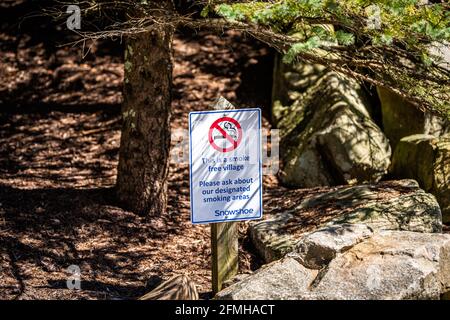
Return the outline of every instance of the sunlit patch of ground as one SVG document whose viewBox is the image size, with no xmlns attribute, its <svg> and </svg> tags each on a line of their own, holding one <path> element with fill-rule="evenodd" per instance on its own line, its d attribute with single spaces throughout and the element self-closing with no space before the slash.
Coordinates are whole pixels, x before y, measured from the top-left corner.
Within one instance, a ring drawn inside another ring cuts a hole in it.
<svg viewBox="0 0 450 320">
<path fill-rule="evenodd" d="M 116 202 L 114 191 L 121 123 L 120 107 L 123 70 L 119 44 L 100 44 L 92 49 L 97 52 L 82 59 L 79 48 L 55 48 L 45 45 L 25 34 L 18 38 L 13 32 L 0 30 L 3 41 L 0 47 L 0 234 L 0 299 L 81 299 L 134 298 L 153 288 L 159 281 L 181 273 L 189 274 L 205 298 L 210 290 L 210 242 L 208 226 L 193 226 L 189 220 L 189 185 L 187 164 L 170 164 L 169 211 L 151 219 L 142 218 L 120 208 Z M 185 31 L 176 37 L 174 44 L 175 61 L 172 129 L 187 128 L 188 111 L 205 109 L 220 93 L 238 105 L 267 107 L 270 103 L 270 90 L 261 90 L 261 86 L 271 86 L 271 54 L 267 48 L 253 44 L 236 33 L 225 33 L 220 36 L 204 33 L 193 35 Z M 246 224 L 241 223 L 240 267 L 242 271 L 257 268 L 261 262 L 255 255 L 245 235 Z M 66 284 L 68 276 L 66 269 L 71 265 L 79 265 L 82 273 L 81 291 L 68 290 Z M 277 185 L 275 177 L 266 177 L 266 187 Z M 116 54 L 109 55 L 108 46 L 113 46 Z"/>
</svg>

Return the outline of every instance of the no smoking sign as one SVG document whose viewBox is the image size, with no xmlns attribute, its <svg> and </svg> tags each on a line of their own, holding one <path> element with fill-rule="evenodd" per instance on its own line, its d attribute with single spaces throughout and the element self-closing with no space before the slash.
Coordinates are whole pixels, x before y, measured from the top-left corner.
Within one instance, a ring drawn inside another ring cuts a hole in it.
<svg viewBox="0 0 450 320">
<path fill-rule="evenodd" d="M 210 145 L 216 150 L 224 153 L 232 151 L 236 149 L 239 145 L 242 140 L 242 130 L 241 126 L 239 122 L 233 118 L 229 117 L 222 117 L 213 122 L 209 130 L 208 137 Z"/>
<path fill-rule="evenodd" d="M 196 224 L 218 222 L 258 219 L 262 217 L 262 172 L 261 149 L 261 109 L 241 109 L 239 110 L 222 110 L 198 112 L 190 112 L 189 119 L 190 143 L 190 179 L 191 201 L 191 221 Z"/>
</svg>

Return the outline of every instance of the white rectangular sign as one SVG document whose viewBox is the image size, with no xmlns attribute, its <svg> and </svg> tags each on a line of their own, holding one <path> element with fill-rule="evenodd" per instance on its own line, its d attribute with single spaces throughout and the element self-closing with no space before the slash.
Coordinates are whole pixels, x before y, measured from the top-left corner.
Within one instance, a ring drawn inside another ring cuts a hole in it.
<svg viewBox="0 0 450 320">
<path fill-rule="evenodd" d="M 261 149 L 261 109 L 241 109 L 239 110 L 221 110 L 198 112 L 190 112 L 189 117 L 190 149 L 190 180 L 191 222 L 197 224 L 256 219 L 262 218 L 262 172 Z"/>
</svg>

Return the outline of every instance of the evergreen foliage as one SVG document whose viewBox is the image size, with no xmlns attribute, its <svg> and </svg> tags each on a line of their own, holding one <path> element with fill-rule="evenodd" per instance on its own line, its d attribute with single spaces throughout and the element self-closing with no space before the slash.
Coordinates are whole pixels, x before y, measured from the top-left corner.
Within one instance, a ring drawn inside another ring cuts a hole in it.
<svg viewBox="0 0 450 320">
<path fill-rule="evenodd" d="M 292 62 L 298 58 L 312 62 L 321 62 L 351 74 L 356 72 L 361 79 L 392 89 L 420 107 L 443 113 L 450 117 L 450 100 L 449 71 L 442 67 L 442 57 L 432 53 L 432 46 L 444 46 L 450 43 L 450 8 L 448 3 L 428 3 L 421 0 L 280 0 L 278 1 L 252 1 L 233 3 L 222 3 L 225 1 L 209 1 L 204 11 L 212 11 L 229 21 L 245 23 L 251 26 L 268 29 L 275 34 L 286 36 L 287 47 L 280 48 L 285 54 L 285 62 Z M 322 58 L 311 60 L 311 55 Z"/>
<path fill-rule="evenodd" d="M 79 2 L 85 16 L 95 14 L 109 18 L 116 16 L 126 16 L 123 20 L 112 19 L 109 25 L 100 27 L 101 31 L 80 33 L 84 38 L 119 37 L 147 31 L 169 24 L 176 26 L 187 26 L 192 28 L 235 29 L 248 33 L 272 46 L 282 53 L 286 62 L 293 63 L 297 60 L 324 65 L 362 81 L 388 89 L 411 102 L 421 109 L 440 113 L 450 118 L 450 64 L 445 64 L 440 56 L 435 54 L 439 49 L 450 44 L 450 5 L 448 1 L 428 0 L 262 0 L 135 0 L 131 1 L 109 0 L 78 1 L 70 0 L 70 4 Z M 179 3 L 190 10 L 179 10 Z"/>
</svg>

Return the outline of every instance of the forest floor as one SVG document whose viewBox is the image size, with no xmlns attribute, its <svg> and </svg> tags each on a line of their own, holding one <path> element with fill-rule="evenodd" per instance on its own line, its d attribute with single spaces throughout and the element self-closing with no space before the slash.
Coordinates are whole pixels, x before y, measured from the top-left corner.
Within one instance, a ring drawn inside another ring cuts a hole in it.
<svg viewBox="0 0 450 320">
<path fill-rule="evenodd" d="M 135 298 L 152 289 L 162 280 L 177 274 L 187 274 L 196 284 L 203 298 L 210 297 L 210 226 L 191 224 L 189 214 L 189 189 L 188 166 L 172 163 L 170 168 L 169 211 L 153 218 L 142 218 L 120 208 L 115 201 L 114 188 L 120 138 L 123 67 L 121 42 L 106 41 L 71 47 L 57 47 L 56 43 L 67 43 L 72 39 L 60 29 L 50 25 L 45 20 L 25 21 L 18 30 L 17 22 L 26 9 L 20 0 L 18 5 L 0 7 L 5 18 L 0 29 L 0 299 L 92 299 Z M 187 129 L 188 111 L 205 110 L 220 94 L 239 106 L 267 108 L 270 104 L 273 51 L 235 32 L 216 34 L 185 30 L 178 32 L 174 42 L 174 76 L 172 129 Z M 254 254 L 245 232 L 246 224 L 241 223 L 239 270 L 244 272 L 258 267 L 262 263 Z M 82 291 L 68 290 L 66 284 L 70 264 L 81 268 Z M 275 177 L 265 177 L 265 188 L 277 186 Z M 269 127 L 268 121 L 264 119 L 264 126 Z"/>
<path fill-rule="evenodd" d="M 202 298 L 211 298 L 210 245 L 210 230 L 208 225 L 191 225 L 189 213 L 189 188 L 188 165 L 171 162 L 169 180 L 169 210 L 156 217 L 140 217 L 118 207 L 114 191 L 120 137 L 123 70 L 122 45 L 119 41 L 105 41 L 75 46 L 56 46 L 74 40 L 60 27 L 56 28 L 45 19 L 25 20 L 18 31 L 18 21 L 28 9 L 26 0 L 10 0 L 0 3 L 0 12 L 4 18 L 0 24 L 0 299 L 120 299 L 135 298 L 149 291 L 162 281 L 178 274 L 187 274 L 197 285 Z M 172 130 L 187 129 L 188 111 L 207 109 L 218 96 L 222 95 L 238 107 L 261 107 L 264 115 L 263 126 L 269 130 L 273 50 L 237 32 L 211 33 L 180 30 L 174 39 L 174 73 Z M 307 195 L 322 190 L 288 190 L 281 187 L 274 176 L 264 176 L 264 214 L 290 209 Z M 257 269 L 262 264 L 246 233 L 247 223 L 240 223 L 239 272 Z M 75 264 L 81 268 L 81 290 L 69 290 L 66 284 L 69 274 L 66 268 Z M 305 214 L 300 227 L 305 231 L 320 222 L 321 213 L 314 210 Z"/>
</svg>

